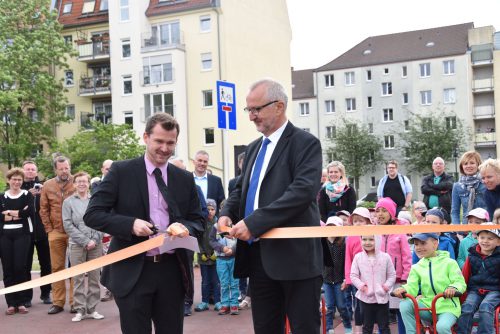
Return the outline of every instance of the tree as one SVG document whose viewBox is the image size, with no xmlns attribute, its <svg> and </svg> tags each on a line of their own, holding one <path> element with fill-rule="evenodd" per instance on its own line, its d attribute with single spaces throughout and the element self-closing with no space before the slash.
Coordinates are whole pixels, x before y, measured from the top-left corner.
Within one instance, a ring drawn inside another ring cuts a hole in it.
<svg viewBox="0 0 500 334">
<path fill-rule="evenodd" d="M 70 159 L 72 172 L 83 171 L 88 173 L 92 176 L 100 176 L 102 163 L 105 159 L 118 160 L 127 159 L 137 157 L 144 153 L 144 147 L 139 144 L 139 139 L 136 135 L 134 130 L 127 124 L 118 125 L 114 124 L 104 124 L 100 122 L 93 122 L 91 130 L 83 129 L 76 134 L 62 143 L 52 146 L 52 152 L 57 152 L 66 156 Z M 53 174 L 52 165 L 52 155 L 48 154 L 36 160 L 40 169 L 44 174 L 48 176 Z"/>
<path fill-rule="evenodd" d="M 354 178 L 356 190 L 357 196 L 359 192 L 359 178 L 369 172 L 375 170 L 377 165 L 381 162 L 383 158 L 381 152 L 382 145 L 379 139 L 374 135 L 370 133 L 367 125 L 362 125 L 346 120 L 342 120 L 341 126 L 331 128 L 330 139 L 332 146 L 327 149 L 327 153 L 332 153 L 334 159 L 340 161 L 345 165 L 347 174 Z"/>
<path fill-rule="evenodd" d="M 50 144 L 54 139 L 54 126 L 66 119 L 64 113 L 66 101 L 62 81 L 55 78 L 54 74 L 56 69 L 67 68 L 65 55 L 72 54 L 71 45 L 66 44 L 60 32 L 62 27 L 57 20 L 57 12 L 50 9 L 50 0 L 2 0 L 0 4 L 0 159 L 8 164 L 9 169 L 14 165 L 19 165 L 22 159 L 31 156 L 40 149 L 41 143 L 45 142 Z"/>
<path fill-rule="evenodd" d="M 461 120 L 453 115 L 447 115 L 443 110 L 425 115 L 419 115 L 411 113 L 405 131 L 400 132 L 399 135 L 403 140 L 403 149 L 407 159 L 406 163 L 410 171 L 423 174 L 429 171 L 432 165 L 433 160 L 438 156 L 447 161 L 451 160 L 455 158 L 454 154 L 466 149 L 465 145 L 470 142 L 471 135 L 470 129 L 466 128 Z"/>
</svg>

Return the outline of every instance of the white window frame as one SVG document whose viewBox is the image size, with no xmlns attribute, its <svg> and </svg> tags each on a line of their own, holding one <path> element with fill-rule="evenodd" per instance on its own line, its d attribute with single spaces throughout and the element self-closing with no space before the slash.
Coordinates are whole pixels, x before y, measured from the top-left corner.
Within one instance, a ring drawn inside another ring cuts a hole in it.
<svg viewBox="0 0 500 334">
<path fill-rule="evenodd" d="M 336 126 L 326 126 L 325 129 L 325 137 L 329 139 L 337 138 L 336 137 Z"/>
<path fill-rule="evenodd" d="M 381 83 L 381 96 L 392 96 L 392 91 L 393 93 L 392 86 L 392 82 L 385 82 Z"/>
<path fill-rule="evenodd" d="M 204 71 L 211 71 L 213 66 L 212 53 L 210 52 L 206 52 L 208 53 L 201 53 L 201 70 Z"/>
<path fill-rule="evenodd" d="M 75 120 L 76 116 L 75 111 L 75 105 L 73 104 L 67 104 L 65 110 L 65 116 L 72 120 Z M 72 109 L 72 111 L 70 114 L 69 109 L 73 108 Z"/>
<path fill-rule="evenodd" d="M 63 9 L 63 13 L 61 14 L 70 14 L 72 10 L 72 4 L 74 3 L 68 2 L 70 3 L 65 3 Z"/>
<path fill-rule="evenodd" d="M 335 100 L 326 100 L 325 103 L 325 113 L 327 114 L 331 114 L 335 113 Z"/>
<path fill-rule="evenodd" d="M 174 77 L 172 60 L 170 55 L 163 55 L 164 58 L 170 56 L 170 62 L 166 62 L 157 64 L 151 64 L 151 59 L 156 57 L 147 57 L 143 58 L 143 81 L 145 81 L 146 75 L 146 70 L 149 75 L 149 83 L 144 82 L 144 85 L 155 85 L 160 84 L 169 83 L 174 81 Z M 153 75 L 153 73 L 159 73 L 159 81 L 153 81 L 157 76 Z M 165 75 L 165 71 L 170 74 L 170 79 Z M 147 59 L 147 65 L 144 64 Z M 163 57 L 161 56 L 155 56 L 158 57 Z"/>
<path fill-rule="evenodd" d="M 394 113 L 392 108 L 384 108 L 383 110 L 383 114 L 382 121 L 385 123 L 389 123 L 394 121 Z"/>
<path fill-rule="evenodd" d="M 420 95 L 421 99 L 420 104 L 423 105 L 432 105 L 432 92 L 431 90 L 427 90 L 425 91 L 420 91 Z"/>
<path fill-rule="evenodd" d="M 213 90 L 203 90 L 202 93 L 202 107 L 205 108 L 209 108 L 213 107 Z M 208 96 L 210 96 L 210 100 L 212 101 L 208 101 Z M 208 102 L 211 102 L 211 104 L 208 104 Z"/>
<path fill-rule="evenodd" d="M 205 33 L 210 32 L 211 30 L 211 16 L 209 15 L 202 15 L 204 16 L 200 16 L 200 32 Z M 207 26 L 208 24 L 208 28 Z"/>
<path fill-rule="evenodd" d="M 447 60 L 443 61 L 443 74 L 446 75 L 454 75 L 455 73 L 455 61 L 453 60 Z"/>
<path fill-rule="evenodd" d="M 456 89 L 454 88 L 447 88 L 443 90 L 443 103 L 446 104 L 455 104 L 456 102 Z"/>
<path fill-rule="evenodd" d="M 133 88 L 132 75 L 130 74 L 126 75 L 122 75 L 122 96 L 129 96 L 133 95 Z M 126 82 L 130 82 L 130 89 L 131 91 L 127 93 L 125 92 L 126 86 Z"/>
<path fill-rule="evenodd" d="M 388 149 L 394 149 L 395 147 L 395 140 L 394 135 L 384 135 L 384 149 L 390 150 Z"/>
<path fill-rule="evenodd" d="M 94 12 L 95 8 L 96 1 L 94 0 L 85 0 L 83 4 L 82 10 L 82 14 L 86 14 Z"/>
<path fill-rule="evenodd" d="M 429 63 L 421 63 L 420 65 L 419 63 L 420 73 L 420 78 L 426 78 L 431 76 L 431 64 Z"/>
<path fill-rule="evenodd" d="M 401 77 L 403 78 L 407 78 L 408 76 L 408 74 L 407 65 L 403 65 L 402 68 L 402 73 Z"/>
<path fill-rule="evenodd" d="M 64 87 L 72 87 L 75 85 L 74 74 L 73 70 L 65 70 L 64 73 Z M 68 76 L 69 73 L 71 73 L 71 76 Z"/>
<path fill-rule="evenodd" d="M 408 105 L 409 103 L 409 93 L 405 92 L 406 93 L 402 93 L 402 105 Z"/>
<path fill-rule="evenodd" d="M 356 110 L 356 99 L 354 98 L 347 98 L 345 99 L 346 103 L 346 112 L 355 112 Z"/>
<path fill-rule="evenodd" d="M 346 72 L 344 73 L 345 83 L 346 86 L 350 86 L 355 85 L 355 72 L 353 71 L 349 71 L 351 72 Z"/>
<path fill-rule="evenodd" d="M 120 1 L 119 5 L 120 11 L 120 22 L 126 22 L 130 21 L 130 15 L 129 0 L 118 0 Z"/>
<path fill-rule="evenodd" d="M 204 146 L 211 146 L 215 145 L 215 129 L 212 127 L 208 128 L 204 128 Z M 212 130 L 213 142 L 207 142 L 207 137 L 208 133 L 207 132 Z"/>
<path fill-rule="evenodd" d="M 133 129 L 134 118 L 133 111 L 126 111 L 122 113 L 124 113 L 124 124 L 128 124 L 127 121 L 127 119 L 131 119 L 131 125 Z"/>
<path fill-rule="evenodd" d="M 334 87 L 335 82 L 334 79 L 334 74 L 328 74 L 324 76 L 325 80 L 325 88 Z"/>
<path fill-rule="evenodd" d="M 121 40 L 121 59 L 130 59 L 131 57 L 131 45 L 130 38 L 124 38 L 122 39 Z M 127 44 L 129 48 L 129 56 L 125 57 L 124 54 L 124 48 Z"/>
<path fill-rule="evenodd" d="M 310 115 L 309 104 L 308 102 L 301 102 L 303 103 L 299 103 L 299 115 L 303 117 L 305 116 L 309 116 Z"/>
<path fill-rule="evenodd" d="M 445 120 L 447 129 L 451 129 L 453 130 L 457 129 L 457 117 L 455 116 L 448 116 L 450 117 L 445 117 Z"/>
</svg>

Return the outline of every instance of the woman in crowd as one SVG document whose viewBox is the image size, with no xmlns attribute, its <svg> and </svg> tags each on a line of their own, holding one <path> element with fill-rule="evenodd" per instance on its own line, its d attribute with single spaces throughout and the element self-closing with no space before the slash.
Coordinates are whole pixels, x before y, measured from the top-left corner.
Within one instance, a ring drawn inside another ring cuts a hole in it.
<svg viewBox="0 0 500 334">
<path fill-rule="evenodd" d="M 460 177 L 459 181 L 454 183 L 452 190 L 452 197 L 451 214 L 452 224 L 467 224 L 467 215 L 470 210 L 477 208 L 485 208 L 484 194 L 486 189 L 485 185 L 481 182 L 481 178 L 479 172 L 479 166 L 482 162 L 481 158 L 478 152 L 474 151 L 468 151 L 463 154 L 460 161 Z M 460 211 L 462 208 L 462 221 L 460 221 Z"/>
<path fill-rule="evenodd" d="M 72 265 L 77 265 L 95 259 L 103 255 L 102 244 L 102 240 L 103 234 L 86 226 L 83 220 L 83 216 L 87 208 L 90 197 L 90 176 L 84 172 L 78 172 L 73 178 L 76 190 L 75 194 L 69 197 L 63 202 L 62 213 L 64 228 L 69 237 L 70 259 Z M 74 307 L 77 312 L 72 319 L 73 322 L 79 322 L 85 317 L 99 320 L 105 317 L 98 313 L 95 309 L 100 299 L 100 288 L 99 284 L 100 272 L 99 268 L 88 273 L 87 293 L 85 293 L 85 274 L 74 276 Z"/>
<path fill-rule="evenodd" d="M 337 212 L 344 210 L 351 212 L 356 208 L 356 195 L 355 191 L 349 184 L 346 174 L 344 165 L 338 161 L 334 161 L 327 165 L 328 180 L 321 190 L 319 196 L 318 203 L 322 222 L 327 222 L 328 217 L 335 216 Z"/>
<path fill-rule="evenodd" d="M 0 205 L 1 209 L 0 222 L 0 252 L 2 255 L 2 264 L 4 275 L 4 286 L 9 287 L 29 280 L 26 270 L 26 266 L 28 259 L 28 254 L 30 247 L 32 226 L 29 218 L 32 214 L 34 199 L 29 191 L 21 189 L 24 177 L 23 169 L 19 168 L 13 168 L 7 172 L 6 176 L 8 181 L 9 189 L 5 193 L 0 195 Z M 28 313 L 28 309 L 23 305 L 30 300 L 27 290 L 5 294 L 6 302 L 8 307 L 5 313 L 8 315 L 12 315 L 16 313 L 24 314 Z"/>
<path fill-rule="evenodd" d="M 494 217 L 494 213 L 495 209 L 500 208 L 500 163 L 498 160 L 490 158 L 480 165 L 479 168 L 482 180 L 487 190 L 485 192 L 485 200 L 486 208 L 489 214 L 489 217 Z"/>
</svg>

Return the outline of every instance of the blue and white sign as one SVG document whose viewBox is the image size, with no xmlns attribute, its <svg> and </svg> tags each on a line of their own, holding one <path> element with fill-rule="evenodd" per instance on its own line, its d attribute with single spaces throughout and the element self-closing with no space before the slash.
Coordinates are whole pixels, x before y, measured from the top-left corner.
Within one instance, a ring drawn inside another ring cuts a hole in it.
<svg viewBox="0 0 500 334">
<path fill-rule="evenodd" d="M 236 130 L 236 106 L 235 102 L 236 98 L 235 93 L 235 84 L 224 81 L 217 81 L 217 94 L 218 116 L 218 128 L 223 129 Z"/>
</svg>

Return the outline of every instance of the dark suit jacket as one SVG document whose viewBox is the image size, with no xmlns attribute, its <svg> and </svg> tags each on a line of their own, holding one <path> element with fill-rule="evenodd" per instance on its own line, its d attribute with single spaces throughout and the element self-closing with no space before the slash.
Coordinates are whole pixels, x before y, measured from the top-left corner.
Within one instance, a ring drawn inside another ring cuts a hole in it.
<svg viewBox="0 0 500 334">
<path fill-rule="evenodd" d="M 114 162 L 109 172 L 91 199 L 84 217 L 85 224 L 97 230 L 108 233 L 113 236 L 109 249 L 109 253 L 131 246 L 148 239 L 147 237 L 138 237 L 132 234 L 133 222 L 137 218 L 149 221 L 149 199 L 144 158 L 143 156 L 136 159 Z M 192 174 L 169 163 L 167 170 L 168 187 L 178 207 L 179 217 L 171 217 L 171 222 L 179 222 L 183 224 L 189 229 L 190 235 L 200 237 L 203 230 L 203 218 L 201 214 L 200 203 Z M 146 253 L 142 253 L 104 268 L 101 281 L 113 294 L 119 297 L 124 297 L 133 289 L 141 273 Z M 190 286 L 190 276 L 188 272 L 188 259 L 185 249 L 177 249 L 176 254 L 184 274 L 184 284 L 187 292 Z"/>
<path fill-rule="evenodd" d="M 209 174 L 207 176 L 207 199 L 209 198 L 215 200 L 217 204 L 217 209 L 216 211 L 218 215 L 220 207 L 221 202 L 225 199 L 224 189 L 222 183 L 222 179 L 217 176 Z"/>
<path fill-rule="evenodd" d="M 259 208 L 247 217 L 244 217 L 246 197 L 252 168 L 262 142 L 262 137 L 251 143 L 247 148 L 245 161 L 243 166 L 242 177 L 238 179 L 235 190 L 230 194 L 220 216 L 229 216 L 235 224 L 243 218 L 252 235 L 258 237 L 268 230 L 278 227 L 320 226 L 320 216 L 316 201 L 316 197 L 319 190 L 322 168 L 322 155 L 320 141 L 310 134 L 288 123 L 272 155 L 261 185 L 259 196 Z M 321 275 L 323 267 L 322 245 L 319 238 L 299 238 L 295 239 L 260 239 L 260 243 L 263 267 L 269 277 L 276 280 L 298 280 L 310 278 Z M 235 276 L 240 277 L 247 277 L 249 273 L 249 246 L 247 242 L 238 240 L 236 253 Z"/>
</svg>

